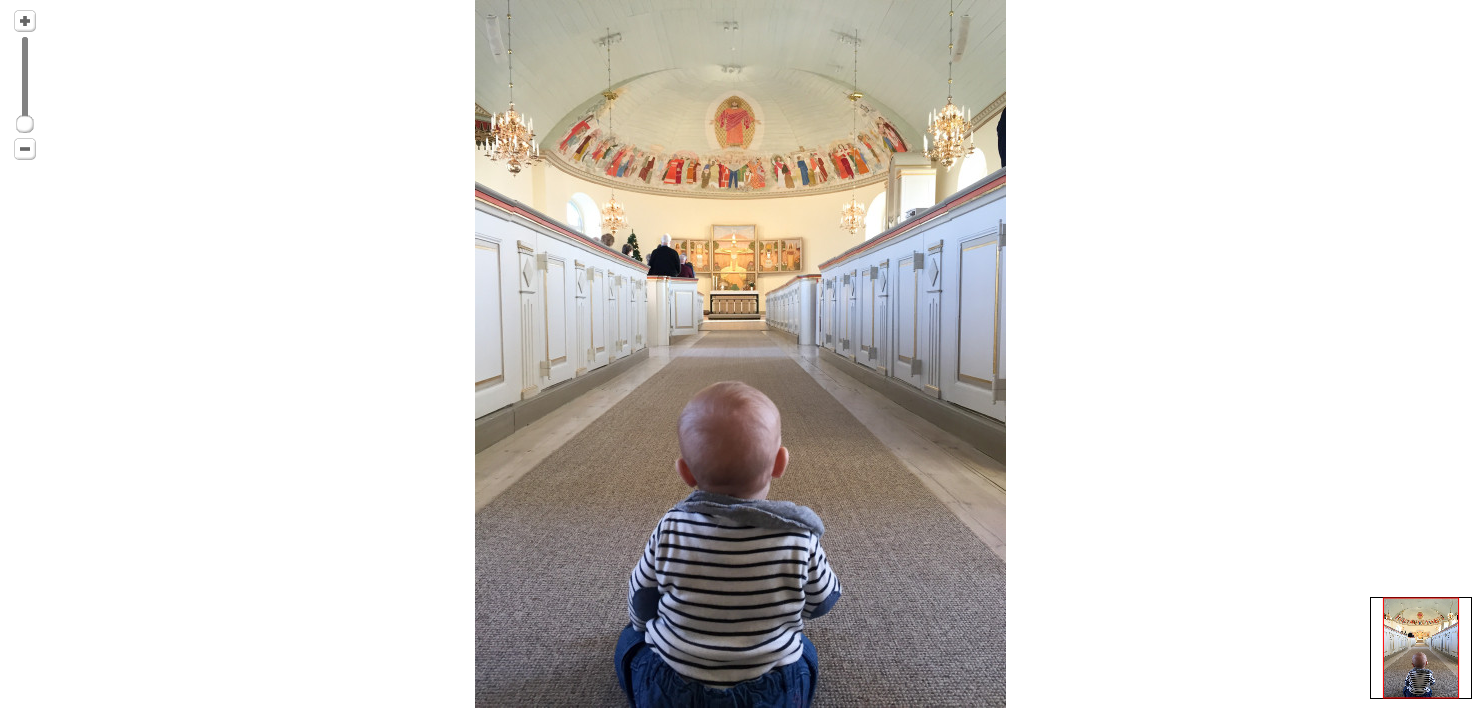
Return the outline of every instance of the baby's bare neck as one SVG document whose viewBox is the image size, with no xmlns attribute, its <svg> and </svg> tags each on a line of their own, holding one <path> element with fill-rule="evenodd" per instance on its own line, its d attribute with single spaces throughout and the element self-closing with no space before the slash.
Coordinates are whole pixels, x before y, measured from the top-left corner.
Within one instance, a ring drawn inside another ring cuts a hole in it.
<svg viewBox="0 0 1481 708">
<path fill-rule="evenodd" d="M 703 491 L 748 500 L 766 500 L 769 493 L 769 481 L 758 490 L 747 491 L 721 487 L 716 487 L 701 485 L 698 487 Z"/>
</svg>

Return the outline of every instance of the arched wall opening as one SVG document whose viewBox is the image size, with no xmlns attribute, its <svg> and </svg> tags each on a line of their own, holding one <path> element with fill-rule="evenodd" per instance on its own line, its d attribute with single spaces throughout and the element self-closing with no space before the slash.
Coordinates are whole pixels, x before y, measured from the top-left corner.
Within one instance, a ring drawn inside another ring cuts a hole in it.
<svg viewBox="0 0 1481 708">
<path fill-rule="evenodd" d="M 567 202 L 565 212 L 566 224 L 574 230 L 590 238 L 599 238 L 601 234 L 601 220 L 598 206 L 592 198 L 583 192 L 574 192 Z"/>
<path fill-rule="evenodd" d="M 871 201 L 866 213 L 865 222 L 865 240 L 869 239 L 879 235 L 884 231 L 885 221 L 885 194 L 882 192 Z"/>
<path fill-rule="evenodd" d="M 953 191 L 960 191 L 989 174 L 985 150 L 979 149 L 962 159 L 963 163 L 957 177 L 957 181 Z M 993 150 L 996 158 L 996 148 L 994 144 Z"/>
</svg>

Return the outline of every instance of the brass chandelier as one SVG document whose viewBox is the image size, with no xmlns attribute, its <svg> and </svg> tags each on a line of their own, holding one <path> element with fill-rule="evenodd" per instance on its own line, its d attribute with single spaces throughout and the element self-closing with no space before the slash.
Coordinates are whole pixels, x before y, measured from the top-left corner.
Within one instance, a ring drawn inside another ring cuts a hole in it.
<svg viewBox="0 0 1481 708">
<path fill-rule="evenodd" d="M 485 154 L 495 161 L 507 161 L 509 173 L 516 176 L 523 167 L 533 164 L 539 157 L 539 150 L 535 140 L 532 119 L 522 116 L 515 110 L 514 95 L 514 84 L 512 78 L 512 11 L 506 1 L 506 43 L 509 77 L 510 101 L 508 110 L 493 117 L 490 133 L 490 138 L 485 146 Z"/>
<path fill-rule="evenodd" d="M 954 27 L 954 2 L 949 13 L 948 54 L 948 97 L 946 105 L 938 111 L 934 110 L 928 115 L 929 147 L 925 155 L 949 168 L 957 159 L 973 153 L 975 146 L 970 125 L 970 110 L 964 112 L 952 103 L 952 62 Z"/>
<path fill-rule="evenodd" d="M 621 203 L 615 200 L 615 189 L 611 194 L 608 202 L 600 207 L 601 221 L 605 232 L 615 234 L 619 230 L 628 226 L 624 209 Z M 607 34 L 602 40 L 607 50 L 606 63 L 607 67 L 608 89 L 602 94 L 607 102 L 607 110 L 604 119 L 608 128 L 608 136 L 612 135 L 611 130 L 612 114 L 615 105 L 616 93 L 612 91 L 611 82 L 610 57 L 610 47 L 615 40 L 608 27 Z"/>
<path fill-rule="evenodd" d="M 864 206 L 851 194 L 850 200 L 842 206 L 840 221 L 840 228 L 846 230 L 851 234 L 857 233 L 864 225 L 866 212 Z M 857 89 L 857 57 L 859 40 L 856 28 L 852 41 L 854 45 L 854 90 L 848 95 L 853 125 L 852 131 L 849 137 L 851 143 L 857 135 L 857 117 L 858 109 L 856 102 L 863 96 Z"/>
</svg>

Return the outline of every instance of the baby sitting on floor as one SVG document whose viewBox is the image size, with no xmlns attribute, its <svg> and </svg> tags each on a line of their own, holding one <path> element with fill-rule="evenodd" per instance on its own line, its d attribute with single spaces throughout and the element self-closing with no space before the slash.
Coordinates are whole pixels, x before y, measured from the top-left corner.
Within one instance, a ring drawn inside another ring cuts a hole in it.
<svg viewBox="0 0 1481 708">
<path fill-rule="evenodd" d="M 629 625 L 621 632 L 614 658 L 620 685 L 633 706 L 667 705 L 806 706 L 811 702 L 818 675 L 817 651 L 802 632 L 803 621 L 824 615 L 839 599 L 842 590 L 821 546 L 824 525 L 811 509 L 788 502 L 767 500 L 771 480 L 783 476 L 790 456 L 781 443 L 779 410 L 767 396 L 745 384 L 733 381 L 714 384 L 700 391 L 684 408 L 677 422 L 681 456 L 675 467 L 683 482 L 699 489 L 662 516 L 629 580 Z"/>
<path fill-rule="evenodd" d="M 1406 676 L 1403 691 L 1403 697 L 1428 697 L 1432 695 L 1435 682 L 1434 674 L 1426 668 L 1427 658 L 1425 652 L 1415 652 L 1412 659 L 1412 669 Z"/>
</svg>

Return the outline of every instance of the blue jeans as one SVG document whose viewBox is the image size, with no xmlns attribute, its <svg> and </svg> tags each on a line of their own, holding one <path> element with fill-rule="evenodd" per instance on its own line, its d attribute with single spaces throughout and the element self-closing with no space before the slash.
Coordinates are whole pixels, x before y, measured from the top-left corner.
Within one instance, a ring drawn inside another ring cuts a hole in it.
<svg viewBox="0 0 1481 708">
<path fill-rule="evenodd" d="M 818 661 L 815 647 L 805 636 L 801 636 L 803 655 L 799 661 L 773 670 L 762 676 L 725 689 L 709 687 L 681 676 L 665 663 L 658 653 L 646 644 L 644 634 L 628 626 L 623 629 L 616 646 L 614 661 L 619 684 L 631 705 L 637 708 L 664 706 L 682 707 L 727 706 L 754 708 L 807 708 L 811 704 L 817 679 Z"/>
<path fill-rule="evenodd" d="M 1431 694 L 1418 694 L 1412 693 L 1407 687 L 1403 689 L 1403 695 L 1406 697 L 1422 697 L 1427 698 L 1431 697 Z"/>
</svg>

